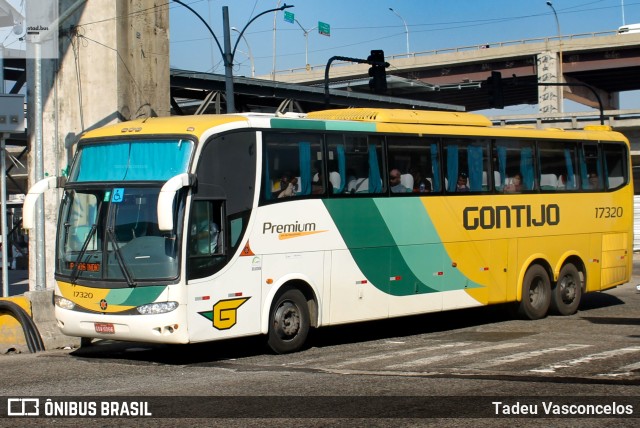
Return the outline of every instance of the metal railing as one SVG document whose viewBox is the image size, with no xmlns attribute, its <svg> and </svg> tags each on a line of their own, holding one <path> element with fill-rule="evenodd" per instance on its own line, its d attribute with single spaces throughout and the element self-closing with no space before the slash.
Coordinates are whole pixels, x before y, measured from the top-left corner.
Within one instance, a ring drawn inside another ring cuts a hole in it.
<svg viewBox="0 0 640 428">
<path fill-rule="evenodd" d="M 554 113 L 538 113 L 524 114 L 502 115 L 486 115 L 495 125 L 534 125 L 539 126 L 546 124 L 557 126 L 560 124 L 565 124 L 571 128 L 577 129 L 581 123 L 583 125 L 587 122 L 597 124 L 600 120 L 600 112 L 596 110 L 591 111 Z M 640 122 L 640 109 L 626 109 L 622 110 L 604 110 L 603 115 L 605 124 L 613 126 L 622 124 L 620 122 L 636 120 Z"/>
</svg>

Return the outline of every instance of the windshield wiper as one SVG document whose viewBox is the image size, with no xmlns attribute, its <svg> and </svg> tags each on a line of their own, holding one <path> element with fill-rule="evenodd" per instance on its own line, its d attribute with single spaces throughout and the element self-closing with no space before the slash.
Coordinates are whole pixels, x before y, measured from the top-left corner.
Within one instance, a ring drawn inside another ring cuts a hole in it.
<svg viewBox="0 0 640 428">
<path fill-rule="evenodd" d="M 113 231 L 113 228 L 107 228 L 107 235 L 114 247 L 114 251 L 115 257 L 122 272 L 126 280 L 129 287 L 136 287 L 136 283 L 133 278 L 122 256 Z"/>
<path fill-rule="evenodd" d="M 74 286 L 80 272 L 79 267 L 88 247 L 89 243 L 91 240 L 97 229 L 97 224 L 93 224 L 87 236 L 75 261 L 73 269 L 71 275 L 71 282 Z"/>
</svg>

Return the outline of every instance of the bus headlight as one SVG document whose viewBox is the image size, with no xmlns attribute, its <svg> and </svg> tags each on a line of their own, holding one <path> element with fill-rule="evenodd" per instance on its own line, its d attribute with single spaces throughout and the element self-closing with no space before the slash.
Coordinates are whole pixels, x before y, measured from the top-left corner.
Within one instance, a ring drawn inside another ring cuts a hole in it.
<svg viewBox="0 0 640 428">
<path fill-rule="evenodd" d="M 55 305 L 63 309 L 72 310 L 75 308 L 75 303 L 70 300 L 58 295 L 54 295 L 54 301 Z"/>
<path fill-rule="evenodd" d="M 170 312 L 174 310 L 178 307 L 178 302 L 172 301 L 167 302 L 161 302 L 148 304 L 140 306 L 136 308 L 139 313 L 145 315 L 161 314 Z"/>
</svg>

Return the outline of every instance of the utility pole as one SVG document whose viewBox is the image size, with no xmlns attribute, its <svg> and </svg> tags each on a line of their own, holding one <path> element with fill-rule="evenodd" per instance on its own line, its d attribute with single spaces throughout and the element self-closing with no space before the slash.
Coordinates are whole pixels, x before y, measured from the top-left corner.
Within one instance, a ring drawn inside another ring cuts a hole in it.
<svg viewBox="0 0 640 428">
<path fill-rule="evenodd" d="M 192 8 L 180 0 L 172 0 L 185 7 L 198 17 L 204 24 L 214 39 L 219 49 L 222 56 L 225 68 L 225 87 L 227 107 L 227 113 L 235 113 L 234 87 L 233 76 L 233 72 L 232 68 L 236 50 L 241 39 L 245 31 L 250 24 L 258 18 L 268 13 L 283 10 L 295 6 L 284 4 L 283 6 L 265 11 L 257 15 L 248 22 L 239 33 L 238 39 L 231 50 L 231 42 L 228 6 L 223 6 L 223 24 L 224 50 L 221 46 L 215 34 L 207 22 Z"/>
</svg>

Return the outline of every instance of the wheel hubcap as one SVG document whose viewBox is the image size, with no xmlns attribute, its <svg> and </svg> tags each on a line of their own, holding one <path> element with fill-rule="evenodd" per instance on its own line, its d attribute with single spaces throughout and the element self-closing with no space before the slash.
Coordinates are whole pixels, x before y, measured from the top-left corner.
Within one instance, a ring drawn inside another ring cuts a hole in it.
<svg viewBox="0 0 640 428">
<path fill-rule="evenodd" d="M 529 296 L 531 304 L 535 307 L 541 304 L 543 297 L 544 299 L 543 292 L 542 280 L 538 279 L 539 280 L 534 281 L 531 286 L 529 290 Z"/>
<path fill-rule="evenodd" d="M 569 304 L 575 300 L 576 292 L 576 284 L 570 276 L 564 276 L 558 285 L 560 288 L 560 296 L 563 302 Z"/>
<path fill-rule="evenodd" d="M 292 338 L 297 334 L 300 328 L 300 314 L 297 307 L 291 302 L 283 302 L 277 310 L 274 318 L 275 328 L 281 338 Z"/>
</svg>

